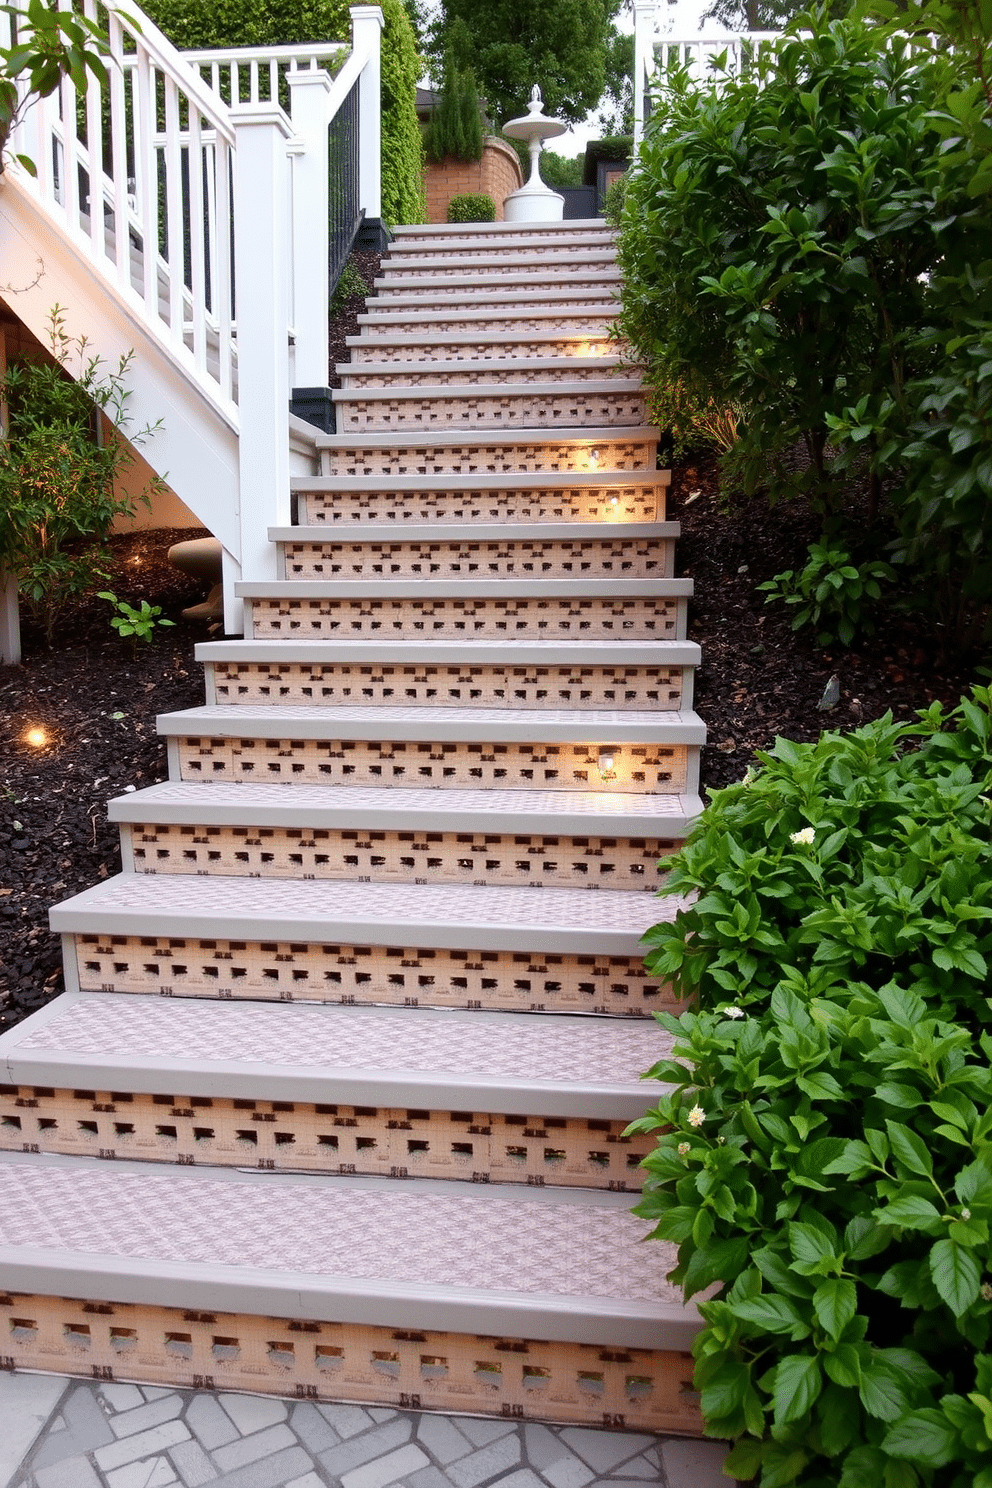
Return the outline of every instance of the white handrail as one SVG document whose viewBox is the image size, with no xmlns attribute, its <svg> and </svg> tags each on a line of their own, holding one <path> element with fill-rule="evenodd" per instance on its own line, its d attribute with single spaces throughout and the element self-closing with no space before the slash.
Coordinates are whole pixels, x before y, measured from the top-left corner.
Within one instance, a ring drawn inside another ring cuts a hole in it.
<svg viewBox="0 0 992 1488">
<path fill-rule="evenodd" d="M 255 103 L 278 100 L 281 86 L 288 74 L 321 70 L 334 74 L 346 60 L 349 50 L 343 43 L 325 42 L 283 45 L 268 47 L 243 47 L 185 51 L 182 55 L 185 61 L 196 70 L 212 92 L 229 105 L 245 102 Z M 241 98 L 243 73 L 248 76 L 248 97 Z M 262 87 L 263 81 L 267 82 L 267 91 Z"/>
</svg>

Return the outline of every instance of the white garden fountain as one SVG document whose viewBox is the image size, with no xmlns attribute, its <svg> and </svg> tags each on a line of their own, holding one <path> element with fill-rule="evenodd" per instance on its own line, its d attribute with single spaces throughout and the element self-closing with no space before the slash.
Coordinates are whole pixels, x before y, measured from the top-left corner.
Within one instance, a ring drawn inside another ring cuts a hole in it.
<svg viewBox="0 0 992 1488">
<path fill-rule="evenodd" d="M 509 137 L 525 141 L 529 145 L 531 172 L 525 184 L 506 198 L 504 204 L 504 221 L 511 222 L 561 221 L 563 217 L 564 198 L 546 185 L 540 176 L 539 157 L 544 141 L 566 133 L 568 127 L 564 122 L 544 116 L 542 95 L 539 87 L 535 85 L 531 93 L 528 113 L 503 125 L 503 133 Z"/>
</svg>

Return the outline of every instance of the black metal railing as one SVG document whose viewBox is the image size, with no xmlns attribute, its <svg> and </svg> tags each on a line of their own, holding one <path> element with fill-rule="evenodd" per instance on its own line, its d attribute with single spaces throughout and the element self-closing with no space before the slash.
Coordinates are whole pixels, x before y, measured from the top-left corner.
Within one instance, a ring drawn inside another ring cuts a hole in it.
<svg viewBox="0 0 992 1488">
<path fill-rule="evenodd" d="M 329 296 L 333 295 L 352 249 L 361 219 L 359 200 L 359 83 L 357 80 L 328 129 L 329 290 Z"/>
</svg>

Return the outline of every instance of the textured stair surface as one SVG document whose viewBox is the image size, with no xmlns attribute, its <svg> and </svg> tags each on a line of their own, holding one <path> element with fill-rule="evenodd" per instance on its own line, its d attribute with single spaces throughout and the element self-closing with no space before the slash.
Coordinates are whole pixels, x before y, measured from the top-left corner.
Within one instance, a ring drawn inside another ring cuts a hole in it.
<svg viewBox="0 0 992 1488">
<path fill-rule="evenodd" d="M 170 779 L 111 801 L 125 870 L 51 911 L 63 940 L 67 994 L 0 1040 L 0 1265 L 0 1364 L 126 1378 L 695 1434 L 700 1430 L 688 1356 L 698 1316 L 664 1280 L 673 1258 L 628 1211 L 651 1140 L 624 1131 L 660 1094 L 638 1077 L 671 1047 L 650 1014 L 673 1005 L 671 991 L 643 968 L 642 935 L 681 907 L 659 875 L 699 814 L 698 759 L 705 732 L 691 705 L 699 649 L 685 637 L 690 583 L 675 576 L 675 538 L 639 372 L 608 338 L 619 283 L 611 232 L 600 223 L 408 229 L 387 256 L 335 395 L 340 433 L 319 438 L 320 474 L 293 481 L 294 525 L 271 528 L 278 578 L 240 583 L 245 638 L 201 644 L 206 705 L 161 717 Z"/>
</svg>

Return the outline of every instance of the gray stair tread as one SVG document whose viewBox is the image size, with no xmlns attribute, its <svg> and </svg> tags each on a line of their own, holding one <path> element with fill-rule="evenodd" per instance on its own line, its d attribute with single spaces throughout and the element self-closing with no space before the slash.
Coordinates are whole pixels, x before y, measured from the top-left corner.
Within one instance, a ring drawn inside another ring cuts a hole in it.
<svg viewBox="0 0 992 1488">
<path fill-rule="evenodd" d="M 495 492 L 508 487 L 522 491 L 560 491 L 564 494 L 576 489 L 622 487 L 656 488 L 670 485 L 670 470 L 639 469 L 624 471 L 607 468 L 601 471 L 559 472 L 524 471 L 514 472 L 432 472 L 425 474 L 320 475 L 291 478 L 291 488 L 298 492 L 359 493 L 386 492 L 423 494 L 436 491 Z M 566 524 L 572 529 L 583 528 L 591 535 L 603 535 L 636 526 L 632 524 L 593 522 Z M 375 441 L 365 438 L 350 441 L 341 435 L 335 448 L 384 448 L 382 440 Z M 529 524 L 509 521 L 499 525 L 501 533 L 507 528 L 531 531 Z M 433 536 L 436 524 L 432 523 L 423 534 Z M 400 512 L 395 520 L 400 523 L 408 519 Z M 507 431 L 501 431 L 500 443 L 506 442 Z M 416 448 L 416 444 L 404 442 L 403 448 Z M 634 437 L 638 443 L 643 431 L 637 431 Z M 441 437 L 428 443 L 441 445 Z M 458 442 L 449 438 L 443 443 L 450 444 Z"/>
<path fill-rule="evenodd" d="M 121 822 L 249 826 L 280 826 L 346 830 L 407 830 L 514 834 L 599 835 L 627 837 L 682 836 L 703 807 L 697 796 L 501 789 L 432 789 L 390 786 L 332 786 L 231 781 L 167 781 L 114 798 L 109 804 L 110 820 Z"/>
<path fill-rule="evenodd" d="M 505 311 L 533 303 L 560 306 L 564 313 L 583 311 L 593 313 L 602 304 L 615 314 L 619 309 L 619 298 L 612 293 L 620 280 L 615 276 L 591 283 L 571 281 L 563 288 L 559 277 L 547 284 L 536 282 L 533 275 L 525 276 L 524 282 L 515 284 L 504 274 L 495 286 L 481 286 L 469 276 L 454 292 L 451 288 L 440 297 L 443 303 L 433 308 L 434 315 L 441 319 L 448 310 L 473 306 L 493 311 L 492 319 L 498 321 Z M 409 285 L 376 283 L 378 287 L 376 297 L 366 300 L 366 314 L 388 313 L 404 307 L 425 307 L 430 294 L 437 294 L 446 281 L 442 278 L 418 281 L 418 292 L 414 292 Z"/>
<path fill-rule="evenodd" d="M 386 375 L 394 376 L 423 375 L 436 369 L 441 375 L 451 372 L 468 373 L 520 373 L 523 369 L 561 373 L 562 385 L 568 385 L 567 374 L 572 371 L 601 368 L 621 364 L 630 369 L 631 377 L 644 370 L 622 359 L 618 351 L 612 355 L 556 357 L 552 356 L 530 356 L 448 359 L 438 356 L 429 361 L 351 361 L 334 365 L 339 376 L 353 378 Z"/>
<path fill-rule="evenodd" d="M 574 235 L 580 239 L 586 233 L 598 234 L 614 230 L 607 228 L 602 217 L 592 217 L 544 222 L 500 222 L 464 224 L 426 224 L 398 225 L 392 229 L 394 237 L 398 239 L 441 237 L 448 235 L 458 235 L 475 237 L 526 235 Z"/>
<path fill-rule="evenodd" d="M 318 449 L 335 450 L 357 448 L 361 449 L 450 447 L 467 448 L 478 446 L 489 451 L 497 437 L 492 431 L 438 430 L 409 436 L 404 432 L 400 438 L 387 439 L 382 433 L 328 434 L 317 433 L 315 443 Z M 499 431 L 498 441 L 501 448 L 540 443 L 549 447 L 594 446 L 600 443 L 641 441 L 657 445 L 662 433 L 655 425 L 629 425 L 619 430 L 614 426 L 584 427 L 580 430 L 548 430 L 538 431 L 518 429 Z M 513 481 L 534 479 L 540 472 L 512 472 Z M 380 488 L 399 477 L 372 477 Z M 565 473 L 560 477 L 565 484 L 580 477 Z M 643 479 L 640 472 L 620 472 L 618 476 L 635 476 Z M 593 478 L 605 479 L 607 472 L 590 472 Z M 650 474 L 660 477 L 663 473 L 652 470 Z M 452 473 L 447 479 L 458 480 Z"/>
<path fill-rule="evenodd" d="M 364 328 L 362 338 L 365 343 L 371 340 L 369 329 L 377 326 L 384 327 L 401 322 L 412 322 L 420 326 L 456 324 L 465 321 L 477 321 L 481 318 L 479 308 L 448 305 L 426 308 L 380 310 L 368 309 L 357 316 L 357 323 Z M 493 317 L 493 324 L 508 322 L 506 334 L 513 334 L 512 321 L 529 317 L 543 319 L 571 319 L 586 322 L 592 317 L 605 317 L 614 318 L 619 315 L 620 307 L 618 301 L 601 299 L 597 302 L 583 301 L 572 309 L 559 304 L 543 306 L 517 302 L 500 305 L 498 315 Z"/>
<path fill-rule="evenodd" d="M 610 347 L 616 345 L 606 330 L 592 331 L 580 334 L 555 331 L 521 331 L 505 330 L 482 333 L 474 331 L 430 331 L 426 329 L 417 333 L 396 333 L 389 337 L 361 335 L 346 338 L 346 346 L 366 350 L 385 345 L 401 347 L 425 346 L 431 348 L 441 346 L 484 345 L 497 348 L 507 343 L 533 343 L 542 345 L 550 340 L 563 338 L 581 340 Z M 351 371 L 371 364 L 347 363 L 346 367 Z M 395 367 L 396 363 L 384 363 L 383 366 Z M 422 369 L 427 364 L 420 362 L 415 364 Z"/>
<path fill-rule="evenodd" d="M 513 542 L 577 541 L 602 542 L 646 539 L 660 542 L 676 540 L 680 533 L 680 525 L 676 520 L 650 523 L 608 524 L 600 522 L 572 523 L 481 523 L 435 524 L 406 531 L 380 523 L 349 523 L 346 530 L 329 531 L 326 524 L 269 527 L 269 541 L 285 543 L 408 544 L 416 542 L 422 545 L 469 542 L 476 543 L 494 542 L 503 546 Z M 415 485 L 418 490 L 425 490 L 422 477 Z M 334 481 L 335 488 L 340 489 L 342 482 Z"/>
<path fill-rule="evenodd" d="M 472 1111 L 630 1121 L 643 1114 L 658 1097 L 659 1087 L 643 1083 L 642 1072 L 670 1054 L 673 1039 L 652 1021 L 598 1017 L 397 1007 L 350 1007 L 330 1004 L 225 1002 L 112 993 L 87 994 L 68 993 L 0 1037 L 0 1063 L 8 1083 L 201 1096 Z"/>
<path fill-rule="evenodd" d="M 560 598 L 565 600 L 687 597 L 693 593 L 693 580 L 689 578 L 651 579 L 584 578 L 500 578 L 495 588 L 492 576 L 473 579 L 431 579 L 412 577 L 398 577 L 394 579 L 357 580 L 341 579 L 293 579 L 262 581 L 235 581 L 235 592 L 239 597 L 265 599 L 354 599 L 375 598 L 421 600 L 437 598 L 490 598 L 494 600 Z"/>
<path fill-rule="evenodd" d="M 512 666 L 530 665 L 603 666 L 699 666 L 700 646 L 689 641 L 586 641 L 566 643 L 548 640 L 452 641 L 395 640 L 381 641 L 334 641 L 294 639 L 262 639 L 206 642 L 196 645 L 195 654 L 197 661 L 252 661 L 325 663 L 366 661 L 379 664 L 500 664 Z"/>
<path fill-rule="evenodd" d="M 495 251 L 512 251 L 516 248 L 546 247 L 553 242 L 566 252 L 594 245 L 616 246 L 616 233 L 603 225 L 601 218 L 598 230 L 590 226 L 563 235 L 560 224 L 557 233 L 515 224 L 493 224 L 504 229 L 503 234 L 474 232 L 465 224 L 433 224 L 411 234 L 405 229 L 394 230 L 394 241 L 389 244 L 388 258 L 425 252 L 425 244 L 430 245 L 427 251 L 458 251 L 462 246 L 470 249 L 486 245 Z M 444 228 L 455 229 L 445 233 Z"/>
<path fill-rule="evenodd" d="M 210 735 L 249 738 L 384 740 L 428 740 L 440 742 L 523 742 L 527 743 L 588 742 L 591 736 L 613 744 L 656 743 L 698 745 L 705 742 L 705 724 L 692 710 L 668 713 L 573 710 L 460 709 L 443 707 L 266 705 L 262 706 L 209 705 L 157 716 L 158 734 L 181 737 Z"/>
<path fill-rule="evenodd" d="M 530 264 L 508 272 L 501 267 L 491 267 L 482 262 L 470 261 L 461 266 L 446 264 L 439 265 L 436 272 L 416 274 L 405 268 L 383 264 L 384 272 L 372 282 L 380 298 L 393 292 L 410 293 L 412 289 L 428 292 L 453 287 L 481 296 L 500 290 L 502 286 L 536 290 L 546 285 L 565 295 L 574 287 L 601 289 L 605 285 L 619 285 L 621 281 L 620 271 L 615 262 L 603 267 L 585 263 L 578 271 L 567 273 L 545 257 L 535 257 Z"/>
<path fill-rule="evenodd" d="M 348 1178 L 200 1169 L 153 1171 L 124 1160 L 105 1166 L 74 1158 L 0 1153 L 4 1200 L 0 1210 L 0 1258 L 6 1286 L 20 1292 L 176 1306 L 245 1313 L 653 1348 L 689 1347 L 699 1316 L 664 1278 L 674 1259 L 671 1246 L 642 1243 L 649 1226 L 628 1213 L 630 1195 L 534 1188 L 481 1192 L 469 1186 L 453 1194 L 451 1182 Z"/>
<path fill-rule="evenodd" d="M 337 388 L 332 391 L 332 401 L 343 404 L 377 402 L 400 398 L 416 399 L 425 402 L 447 399 L 477 397 L 535 397 L 535 388 L 540 388 L 542 396 L 569 398 L 592 394 L 622 394 L 641 393 L 647 399 L 648 393 L 640 378 L 616 378 L 572 382 L 564 380 L 546 384 L 503 382 L 468 384 L 426 384 L 415 386 L 399 385 L 391 387 L 351 389 Z M 535 425 L 547 439 L 555 436 L 544 425 Z"/>
<path fill-rule="evenodd" d="M 306 940 L 318 943 L 458 949 L 540 951 L 548 953 L 642 956 L 641 936 L 656 923 L 674 917 L 684 900 L 642 892 L 470 885 L 358 884 L 339 880 L 294 880 L 119 874 L 50 909 L 50 925 L 55 932 L 211 937 L 252 940 Z"/>
<path fill-rule="evenodd" d="M 585 269 L 616 269 L 616 250 L 614 244 L 553 245 L 558 251 L 549 252 L 549 244 L 534 251 L 519 241 L 510 247 L 504 246 L 493 250 L 480 244 L 476 251 L 459 251 L 453 248 L 442 252 L 429 248 L 418 254 L 386 254 L 381 261 L 380 274 L 384 277 L 435 274 L 471 275 L 477 271 L 484 276 L 488 271 L 501 272 L 504 265 L 511 262 L 519 265 L 519 272 L 524 273 L 532 268 L 556 270 L 566 283 L 572 276 L 585 277 Z"/>
</svg>

